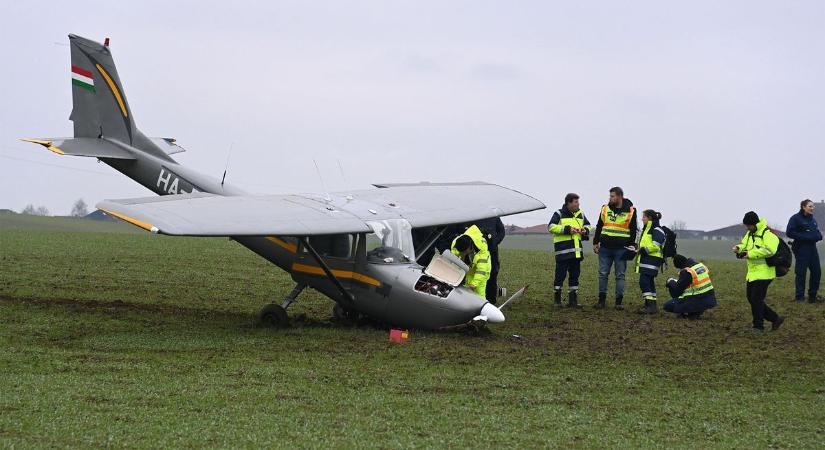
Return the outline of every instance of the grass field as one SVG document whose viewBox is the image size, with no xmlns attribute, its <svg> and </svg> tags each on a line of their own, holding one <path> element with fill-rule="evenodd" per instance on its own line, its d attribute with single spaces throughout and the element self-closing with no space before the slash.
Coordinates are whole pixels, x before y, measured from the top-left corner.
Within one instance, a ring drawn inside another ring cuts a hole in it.
<svg viewBox="0 0 825 450">
<path fill-rule="evenodd" d="M 329 321 L 332 303 L 311 291 L 289 309 L 295 324 L 286 330 L 257 329 L 251 318 L 261 305 L 281 297 L 291 288 L 288 276 L 228 239 L 174 238 L 145 234 L 16 229 L 0 225 L 0 447 L 365 447 L 784 448 L 822 448 L 825 443 L 825 306 L 792 303 L 792 280 L 786 277 L 772 285 L 769 302 L 789 319 L 778 333 L 755 334 L 747 330 L 750 312 L 743 297 L 745 265 L 738 261 L 710 262 L 721 305 L 700 321 L 687 321 L 664 315 L 642 317 L 630 311 L 556 310 L 549 305 L 551 260 L 546 251 L 504 250 L 502 283 L 512 289 L 530 283 L 529 294 L 506 311 L 508 320 L 485 336 L 413 331 L 408 345 L 389 344 L 386 329 L 338 326 Z M 592 256 L 586 262 L 583 280 L 585 303 L 595 298 L 595 265 Z M 628 296 L 633 310 L 639 303 L 635 274 L 628 274 Z"/>
</svg>

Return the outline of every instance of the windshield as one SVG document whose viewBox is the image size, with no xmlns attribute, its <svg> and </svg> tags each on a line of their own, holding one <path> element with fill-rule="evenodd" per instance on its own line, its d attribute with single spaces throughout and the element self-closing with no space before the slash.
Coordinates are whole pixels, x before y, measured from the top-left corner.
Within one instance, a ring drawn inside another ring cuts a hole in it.
<svg viewBox="0 0 825 450">
<path fill-rule="evenodd" d="M 412 227 L 406 219 L 388 219 L 390 220 L 372 221 L 366 222 L 373 230 L 380 243 L 379 247 L 371 252 L 371 257 L 378 253 L 382 254 L 382 261 L 389 263 L 408 263 L 415 260 L 415 255 L 411 231 Z"/>
</svg>

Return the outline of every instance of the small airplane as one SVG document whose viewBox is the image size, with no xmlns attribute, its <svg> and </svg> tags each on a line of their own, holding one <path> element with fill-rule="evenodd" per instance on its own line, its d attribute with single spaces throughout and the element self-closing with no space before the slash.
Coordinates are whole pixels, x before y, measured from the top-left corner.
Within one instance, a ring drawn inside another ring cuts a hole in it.
<svg viewBox="0 0 825 450">
<path fill-rule="evenodd" d="M 506 319 L 500 309 L 461 285 L 468 268 L 448 250 L 434 256 L 425 268 L 415 258 L 428 252 L 449 226 L 542 209 L 546 205 L 528 195 L 496 185 L 478 182 L 460 183 L 375 184 L 375 189 L 323 194 L 253 195 L 178 164 L 170 155 L 184 151 L 172 138 L 148 138 L 137 128 L 110 51 L 108 37 L 103 44 L 70 33 L 73 138 L 22 139 L 40 145 L 59 155 L 94 157 L 159 195 L 154 197 L 103 201 L 95 207 L 110 215 L 153 233 L 177 236 L 227 236 L 289 273 L 296 285 L 280 304 L 272 303 L 263 307 L 258 316 L 260 322 L 275 327 L 288 325 L 287 309 L 308 286 L 335 301 L 334 314 L 338 318 L 360 316 L 402 327 L 426 329 L 450 328 L 478 321 L 500 323 Z M 412 229 L 430 229 L 429 237 L 416 248 L 412 236 Z M 525 293 L 521 288 L 505 305 Z"/>
</svg>

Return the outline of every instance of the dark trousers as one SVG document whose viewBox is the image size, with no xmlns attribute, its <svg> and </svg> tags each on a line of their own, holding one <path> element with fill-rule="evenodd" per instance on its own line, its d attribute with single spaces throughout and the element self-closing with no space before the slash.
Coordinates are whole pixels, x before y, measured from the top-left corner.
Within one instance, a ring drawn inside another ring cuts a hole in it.
<svg viewBox="0 0 825 450">
<path fill-rule="evenodd" d="M 579 278 L 581 270 L 581 260 L 577 259 L 570 259 L 560 260 L 556 260 L 554 283 L 554 290 L 561 290 L 563 286 L 566 277 L 569 273 L 568 285 L 569 291 L 574 291 L 578 290 L 579 284 Z"/>
<path fill-rule="evenodd" d="M 716 307 L 718 304 L 714 293 L 695 296 L 691 296 L 683 298 L 671 299 L 664 303 L 663 309 L 668 312 L 696 317 L 700 316 L 706 310 Z"/>
<path fill-rule="evenodd" d="M 808 297 L 816 297 L 818 293 L 821 275 L 820 261 L 817 249 L 815 245 L 807 245 L 799 248 L 795 253 L 796 262 L 795 265 L 795 275 L 796 299 L 800 299 L 804 298 L 807 272 L 810 271 L 810 280 L 808 290 Z"/>
<path fill-rule="evenodd" d="M 655 280 L 656 276 L 652 274 L 641 272 L 639 276 L 639 285 L 642 292 L 642 295 L 645 300 L 656 300 L 657 295 L 656 290 Z"/>
<path fill-rule="evenodd" d="M 774 280 L 757 280 L 755 281 L 747 282 L 746 295 L 751 307 L 753 319 L 753 327 L 760 329 L 764 328 L 764 320 L 771 322 L 775 322 L 779 315 L 767 305 L 765 301 L 769 285 Z"/>
<path fill-rule="evenodd" d="M 491 258 L 491 272 L 489 280 L 487 282 L 485 294 L 487 300 L 491 303 L 495 304 L 497 300 L 498 288 L 497 279 L 500 269 L 500 261 L 498 248 L 490 250 Z"/>
</svg>

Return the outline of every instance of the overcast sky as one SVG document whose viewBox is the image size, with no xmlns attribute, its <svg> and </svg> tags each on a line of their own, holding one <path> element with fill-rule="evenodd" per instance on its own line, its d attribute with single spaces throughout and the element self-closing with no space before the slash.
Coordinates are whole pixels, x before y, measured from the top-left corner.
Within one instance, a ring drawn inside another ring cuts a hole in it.
<svg viewBox="0 0 825 450">
<path fill-rule="evenodd" d="M 72 135 L 68 32 L 102 41 L 107 35 L 138 127 L 148 136 L 175 137 L 188 152 L 174 156 L 180 162 L 220 178 L 232 145 L 227 182 L 257 193 L 281 193 L 365 188 L 374 182 L 454 181 L 483 180 L 518 189 L 542 200 L 552 209 L 504 220 L 522 225 L 545 223 L 569 190 L 581 194 L 584 210 L 594 220 L 612 185 L 621 185 L 638 207 L 661 210 L 666 224 L 678 219 L 703 230 L 739 222 L 751 208 L 783 226 L 802 198 L 825 199 L 825 125 L 825 1 L 560 2 L 416 1 L 356 2 L 205 2 L 201 1 L 5 2 L 0 20 L 0 86 L 0 208 L 22 209 L 26 204 L 44 205 L 56 214 L 67 214 L 78 197 L 92 204 L 102 199 L 145 196 L 149 191 L 92 159 L 62 157 L 16 139 Z"/>
</svg>

